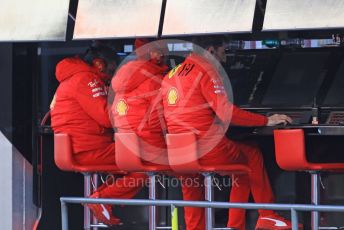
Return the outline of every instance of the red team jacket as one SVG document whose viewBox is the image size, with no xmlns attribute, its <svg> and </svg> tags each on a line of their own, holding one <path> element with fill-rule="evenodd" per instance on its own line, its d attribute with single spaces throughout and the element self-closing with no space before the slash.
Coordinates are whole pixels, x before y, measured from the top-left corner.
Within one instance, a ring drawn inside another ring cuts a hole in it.
<svg viewBox="0 0 344 230">
<path fill-rule="evenodd" d="M 217 69 L 212 65 L 205 58 L 193 53 L 187 57 L 183 63 L 173 69 L 164 78 L 162 86 L 162 92 L 164 108 L 164 113 L 169 133 L 193 132 L 205 142 L 200 143 L 205 147 L 211 145 L 211 143 L 219 143 L 223 138 L 229 123 L 242 126 L 262 126 L 267 124 L 267 117 L 242 110 L 229 102 L 221 77 Z M 208 153 L 214 146 L 202 150 Z"/>
<path fill-rule="evenodd" d="M 156 163 L 161 163 L 167 159 L 161 159 L 161 161 L 158 158 L 162 157 L 161 148 L 165 149 L 165 142 L 163 134 L 163 108 L 162 108 L 160 91 L 162 79 L 167 67 L 162 67 L 145 60 L 135 60 L 127 63 L 120 68 L 112 80 L 112 88 L 115 93 L 115 97 L 112 107 L 112 114 L 115 126 L 118 130 L 118 132 L 133 132 L 140 136 L 143 141 L 143 146 L 145 155 L 143 160 L 152 161 Z"/>
<path fill-rule="evenodd" d="M 77 57 L 75 58 L 67 58 L 58 63 L 56 70 L 56 77 L 60 84 L 56 92 L 56 103 L 51 112 L 52 125 L 54 132 L 58 133 L 62 132 L 67 133 L 71 136 L 73 149 L 74 153 L 78 153 L 100 149 L 106 147 L 113 142 L 112 125 L 110 121 L 107 106 L 107 90 L 104 81 L 106 76 Z"/>
</svg>

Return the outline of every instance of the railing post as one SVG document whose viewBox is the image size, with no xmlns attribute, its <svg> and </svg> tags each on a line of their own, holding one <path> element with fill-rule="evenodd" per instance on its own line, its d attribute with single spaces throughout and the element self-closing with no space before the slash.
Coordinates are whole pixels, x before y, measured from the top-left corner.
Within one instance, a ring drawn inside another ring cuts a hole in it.
<svg viewBox="0 0 344 230">
<path fill-rule="evenodd" d="M 61 218 L 62 230 L 68 230 L 68 207 L 66 202 L 62 201 L 61 202 Z"/>
<path fill-rule="evenodd" d="M 212 174 L 210 173 L 203 173 L 204 177 L 205 195 L 205 200 L 211 202 L 213 201 L 213 195 L 212 178 Z M 214 217 L 213 213 L 213 209 L 210 207 L 205 209 L 206 225 L 206 230 L 212 230 L 213 228 Z"/>
<path fill-rule="evenodd" d="M 89 173 L 85 173 L 84 176 L 84 197 L 88 198 L 91 194 L 91 175 Z M 91 214 L 90 210 L 87 205 L 84 205 L 84 229 L 86 230 L 90 230 L 91 220 Z"/>
<path fill-rule="evenodd" d="M 291 216 L 292 230 L 298 230 L 298 220 L 297 211 L 295 209 L 291 209 Z"/>
<path fill-rule="evenodd" d="M 311 198 L 312 204 L 317 205 L 319 205 L 319 186 L 318 173 L 316 172 L 311 172 Z M 311 229 L 314 230 L 318 230 L 319 226 L 319 212 L 317 211 L 312 211 L 311 216 Z"/>
<path fill-rule="evenodd" d="M 94 193 L 97 189 L 99 184 L 98 181 L 99 183 L 98 178 L 98 174 L 96 173 L 95 172 L 92 176 L 92 193 Z M 98 221 L 92 214 L 92 225 L 94 225 L 96 226 L 92 228 L 94 229 L 92 230 L 98 230 L 98 227 L 96 227 L 97 224 L 98 226 Z"/>
<path fill-rule="evenodd" d="M 148 173 L 149 179 L 149 199 L 151 200 L 155 200 L 156 198 L 156 174 L 154 173 Z M 152 205 L 150 206 L 149 207 L 149 230 L 155 230 L 156 228 L 156 206 Z"/>
</svg>

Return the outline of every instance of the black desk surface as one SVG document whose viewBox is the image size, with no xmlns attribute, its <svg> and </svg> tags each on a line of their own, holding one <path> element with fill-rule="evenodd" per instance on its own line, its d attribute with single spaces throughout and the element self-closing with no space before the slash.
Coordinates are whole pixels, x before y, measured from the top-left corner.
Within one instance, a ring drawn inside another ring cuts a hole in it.
<svg viewBox="0 0 344 230">
<path fill-rule="evenodd" d="M 263 127 L 259 127 L 254 129 L 253 132 L 254 135 L 272 135 L 274 129 L 302 129 L 304 130 L 306 135 L 318 135 L 335 136 L 339 136 L 344 135 L 344 126 L 336 126 L 324 124 L 325 125 L 319 124 L 321 125 L 288 125 L 284 126 L 284 125 L 279 126 Z"/>
</svg>

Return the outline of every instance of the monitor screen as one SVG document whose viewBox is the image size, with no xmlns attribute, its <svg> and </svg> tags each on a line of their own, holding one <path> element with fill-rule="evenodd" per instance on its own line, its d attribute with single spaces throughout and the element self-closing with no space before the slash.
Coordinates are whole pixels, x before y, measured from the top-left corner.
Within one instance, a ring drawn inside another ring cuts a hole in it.
<svg viewBox="0 0 344 230">
<path fill-rule="evenodd" d="M 239 53 L 229 57 L 230 66 L 227 69 L 228 74 L 232 88 L 234 97 L 233 102 L 237 105 L 244 107 L 248 106 L 252 106 L 257 100 L 260 95 L 260 91 L 263 86 L 262 83 L 267 78 L 269 78 L 273 70 L 277 63 L 278 57 L 279 56 L 277 52 L 271 51 L 273 52 L 269 52 Z"/>
<path fill-rule="evenodd" d="M 326 61 L 329 55 L 329 52 L 301 52 L 285 53 L 282 55 L 274 73 L 271 81 L 264 96 L 261 104 L 264 106 L 280 106 L 284 107 L 303 106 L 311 106 L 324 79 L 327 71 L 325 68 Z"/>
<path fill-rule="evenodd" d="M 336 73 L 334 80 L 324 100 L 323 105 L 328 106 L 344 106 L 344 61 L 343 61 L 340 66 L 337 72 Z"/>
</svg>

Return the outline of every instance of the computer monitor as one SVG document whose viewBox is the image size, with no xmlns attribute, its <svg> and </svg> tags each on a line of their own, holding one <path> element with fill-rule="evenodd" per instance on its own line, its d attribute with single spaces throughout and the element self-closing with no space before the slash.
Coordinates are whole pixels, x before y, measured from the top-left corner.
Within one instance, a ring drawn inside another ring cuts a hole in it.
<svg viewBox="0 0 344 230">
<path fill-rule="evenodd" d="M 233 92 L 233 102 L 237 105 L 244 107 L 250 107 L 255 105 L 261 94 L 261 89 L 263 86 L 262 82 L 263 82 L 270 78 L 274 68 L 277 64 L 277 62 L 279 55 L 275 50 L 263 51 L 259 51 L 255 50 L 254 52 L 245 52 L 237 53 L 231 56 L 229 60 L 231 65 L 227 68 L 227 72 L 229 77 Z"/>
<path fill-rule="evenodd" d="M 337 107 L 335 106 L 343 107 L 344 105 L 344 92 L 343 94 L 344 86 L 344 61 L 343 61 L 340 66 L 335 76 L 332 84 L 324 100 L 323 105 L 326 106 Z"/>
<path fill-rule="evenodd" d="M 323 51 L 305 51 L 301 52 L 290 52 L 282 54 L 282 56 L 273 75 L 272 79 L 262 100 L 261 104 L 264 106 L 294 107 L 311 106 L 324 79 L 327 71 L 325 67 L 327 58 L 329 57 L 329 52 Z"/>
</svg>

